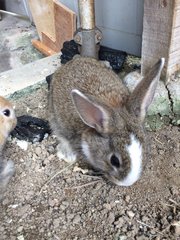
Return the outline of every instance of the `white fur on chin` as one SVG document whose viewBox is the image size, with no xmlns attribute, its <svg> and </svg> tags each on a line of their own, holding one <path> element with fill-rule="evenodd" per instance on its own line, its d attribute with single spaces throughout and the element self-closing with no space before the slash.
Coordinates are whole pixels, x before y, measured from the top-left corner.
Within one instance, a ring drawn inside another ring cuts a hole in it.
<svg viewBox="0 0 180 240">
<path fill-rule="evenodd" d="M 87 158 L 89 161 L 91 158 L 91 154 L 90 153 L 89 146 L 86 141 L 83 140 L 81 144 L 82 150 L 84 154 Z"/>
<path fill-rule="evenodd" d="M 130 163 L 131 168 L 130 171 L 126 177 L 121 181 L 117 182 L 118 185 L 123 186 L 130 186 L 136 182 L 139 178 L 141 174 L 142 168 L 142 146 L 139 141 L 135 136 L 136 135 L 132 134 L 130 136 L 131 141 L 130 145 L 128 145 L 127 144 L 126 149 L 129 154 L 131 163 Z"/>
</svg>

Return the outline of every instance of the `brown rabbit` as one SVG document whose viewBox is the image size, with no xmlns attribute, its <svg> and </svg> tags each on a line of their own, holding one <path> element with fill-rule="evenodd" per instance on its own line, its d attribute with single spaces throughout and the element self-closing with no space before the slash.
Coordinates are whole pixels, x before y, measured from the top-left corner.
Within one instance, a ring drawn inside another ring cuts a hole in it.
<svg viewBox="0 0 180 240">
<path fill-rule="evenodd" d="M 129 93 L 127 89 L 116 74 L 97 60 L 90 58 L 75 58 L 57 70 L 54 75 L 52 81 L 49 96 L 49 102 L 50 122 L 53 130 L 59 140 L 58 153 L 59 158 L 69 161 L 75 161 L 79 155 L 83 155 L 86 161 L 94 168 L 102 172 L 106 178 L 117 185 L 126 186 L 130 186 L 138 180 L 144 167 L 147 157 L 147 144 L 146 135 L 144 131 L 143 123 L 148 107 L 152 101 L 155 91 L 164 63 L 164 58 L 160 59 L 150 70 L 148 74 L 145 76 L 132 93 Z"/>
<path fill-rule="evenodd" d="M 0 199 L 1 199 L 8 183 L 10 179 L 14 173 L 14 164 L 11 160 L 7 161 L 3 158 L 3 156 L 2 152 L 8 136 L 9 136 L 9 133 L 15 128 L 17 120 L 16 119 L 13 107 L 11 103 L 2 97 L 0 95 Z"/>
</svg>

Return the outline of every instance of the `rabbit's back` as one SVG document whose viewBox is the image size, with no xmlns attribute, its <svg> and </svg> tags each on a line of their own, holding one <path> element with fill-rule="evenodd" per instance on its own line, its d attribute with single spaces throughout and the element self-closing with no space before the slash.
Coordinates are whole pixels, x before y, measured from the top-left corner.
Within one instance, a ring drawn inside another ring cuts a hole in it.
<svg viewBox="0 0 180 240">
<path fill-rule="evenodd" d="M 70 128 L 76 124 L 80 126 L 84 126 L 77 113 L 72 102 L 71 93 L 72 89 L 77 89 L 86 94 L 94 97 L 100 102 L 111 108 L 121 107 L 126 101 L 129 94 L 127 88 L 123 84 L 117 75 L 110 69 L 106 67 L 103 63 L 91 58 L 75 58 L 57 70 L 54 75 L 51 86 L 50 95 L 50 112 L 51 122 L 55 122 L 57 124 L 61 123 L 61 127 L 63 127 L 63 123 L 66 129 Z"/>
<path fill-rule="evenodd" d="M 96 97 L 106 104 L 107 106 L 114 107 L 122 105 L 127 98 L 128 94 L 127 88 L 123 84 L 119 77 L 110 69 L 106 67 L 103 63 L 91 58 L 76 58 L 60 68 L 57 71 L 54 75 L 53 84 L 56 89 L 56 92 L 61 92 L 62 96 L 55 96 L 58 98 L 66 99 L 70 99 L 70 94 L 71 90 L 76 88 L 89 95 Z"/>
</svg>

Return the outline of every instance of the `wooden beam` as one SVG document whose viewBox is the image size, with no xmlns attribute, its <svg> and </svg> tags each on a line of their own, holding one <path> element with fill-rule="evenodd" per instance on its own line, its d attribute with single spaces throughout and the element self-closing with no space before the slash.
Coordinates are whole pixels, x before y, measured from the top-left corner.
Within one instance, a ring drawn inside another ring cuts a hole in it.
<svg viewBox="0 0 180 240">
<path fill-rule="evenodd" d="M 42 41 L 45 45 L 49 46 L 52 50 L 56 51 L 60 51 L 63 46 L 63 44 L 65 41 L 73 39 L 73 36 L 76 29 L 76 17 L 75 13 L 59 2 L 60 1 L 54 0 L 54 22 L 55 32 L 56 38 L 54 42 L 54 40 L 49 33 L 45 32 L 42 32 Z"/>
<path fill-rule="evenodd" d="M 143 28 L 142 51 L 142 73 L 143 75 L 147 72 L 151 65 L 153 65 L 156 60 L 161 57 L 166 57 L 166 66 L 163 73 L 167 81 L 169 78 L 175 71 L 180 70 L 180 0 L 144 0 L 144 13 Z"/>
<path fill-rule="evenodd" d="M 32 0 L 28 0 L 29 5 L 33 19 L 34 23 L 35 23 L 38 34 L 40 38 L 41 41 L 42 39 L 42 32 L 47 32 L 54 40 L 55 38 L 55 34 L 54 11 L 54 5 L 53 0 L 35 0 L 37 1 Z"/>
<path fill-rule="evenodd" d="M 33 46 L 37 49 L 43 54 L 46 56 L 50 56 L 55 54 L 58 53 L 52 50 L 52 49 L 48 47 L 40 41 L 34 39 L 31 41 Z"/>
</svg>

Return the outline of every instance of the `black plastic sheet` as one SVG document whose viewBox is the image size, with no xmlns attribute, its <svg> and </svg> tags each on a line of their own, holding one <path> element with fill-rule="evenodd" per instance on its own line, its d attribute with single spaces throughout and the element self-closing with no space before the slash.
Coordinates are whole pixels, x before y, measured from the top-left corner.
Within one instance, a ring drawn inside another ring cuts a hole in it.
<svg viewBox="0 0 180 240">
<path fill-rule="evenodd" d="M 26 115 L 22 115 L 24 116 L 17 117 L 17 125 L 15 129 L 11 132 L 11 136 L 14 137 L 15 137 L 20 140 L 23 140 L 31 142 L 40 142 L 44 139 L 45 135 L 46 134 L 50 134 L 51 132 L 51 130 L 48 121 L 38 118 Z"/>
<path fill-rule="evenodd" d="M 100 46 L 99 55 L 99 60 L 108 61 L 114 71 L 118 72 L 121 70 L 126 59 L 127 53 L 123 51 L 119 50 L 112 49 L 104 46 Z M 72 41 L 68 41 L 64 42 L 63 47 L 61 50 L 62 54 L 60 58 L 61 58 L 61 63 L 64 64 L 69 61 L 77 54 L 79 54 L 78 48 L 78 44 L 73 41 L 75 40 L 70 40 Z"/>
</svg>

